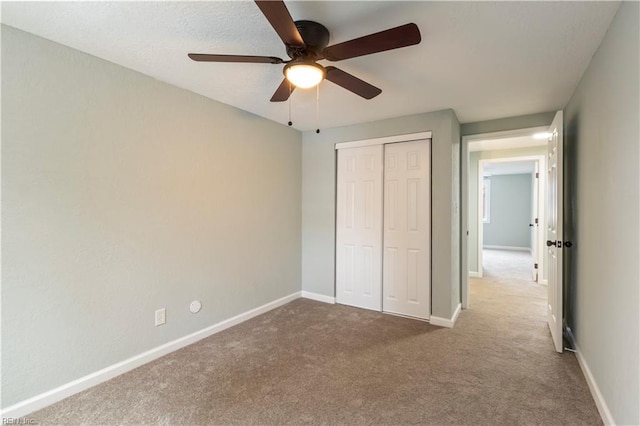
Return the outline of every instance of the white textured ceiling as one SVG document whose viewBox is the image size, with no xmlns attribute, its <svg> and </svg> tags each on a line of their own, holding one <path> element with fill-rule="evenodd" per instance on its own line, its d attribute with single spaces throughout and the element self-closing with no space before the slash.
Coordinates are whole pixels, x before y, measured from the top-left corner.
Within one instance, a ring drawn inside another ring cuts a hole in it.
<svg viewBox="0 0 640 426">
<path fill-rule="evenodd" d="M 320 85 L 320 127 L 325 128 L 449 108 L 453 108 L 461 122 L 470 122 L 560 109 L 564 107 L 603 37 L 618 7 L 618 2 L 325 2 L 286 2 L 293 18 L 319 21 L 330 30 L 332 44 L 414 21 L 422 32 L 422 43 L 416 46 L 338 62 L 332 64 L 384 90 L 380 96 L 368 101 L 325 81 Z M 2 2 L 2 22 L 12 26 L 149 75 L 158 79 L 282 123 L 287 121 L 287 103 L 269 103 L 270 98 L 282 79 L 282 65 L 257 64 L 197 63 L 188 59 L 187 52 L 278 56 L 287 59 L 283 44 L 252 1 L 202 2 Z M 303 130 L 315 129 L 315 92 L 296 90 L 292 97 L 294 127 Z"/>
</svg>

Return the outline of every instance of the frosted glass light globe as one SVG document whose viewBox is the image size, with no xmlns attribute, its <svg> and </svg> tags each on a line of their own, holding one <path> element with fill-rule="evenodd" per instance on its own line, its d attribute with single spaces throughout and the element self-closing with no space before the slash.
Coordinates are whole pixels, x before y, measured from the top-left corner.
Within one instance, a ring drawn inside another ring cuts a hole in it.
<svg viewBox="0 0 640 426">
<path fill-rule="evenodd" d="M 323 66 L 313 63 L 303 63 L 299 64 L 293 64 L 285 68 L 285 76 L 292 84 L 298 88 L 310 88 L 319 84 L 324 79 L 325 73 Z"/>
</svg>

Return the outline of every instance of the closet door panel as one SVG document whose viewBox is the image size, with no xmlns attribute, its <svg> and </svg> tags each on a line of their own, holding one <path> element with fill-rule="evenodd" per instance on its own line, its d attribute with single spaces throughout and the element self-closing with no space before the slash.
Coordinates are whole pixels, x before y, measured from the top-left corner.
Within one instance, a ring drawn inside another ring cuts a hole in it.
<svg viewBox="0 0 640 426">
<path fill-rule="evenodd" d="M 425 140 L 390 144 L 385 146 L 384 195 L 383 272 L 383 310 L 387 312 L 425 319 L 430 317 L 430 172 L 429 143 Z"/>
<path fill-rule="evenodd" d="M 342 149 L 338 151 L 336 224 L 336 302 L 343 304 L 381 311 L 382 307 L 382 196 L 383 162 L 383 145 Z"/>
</svg>

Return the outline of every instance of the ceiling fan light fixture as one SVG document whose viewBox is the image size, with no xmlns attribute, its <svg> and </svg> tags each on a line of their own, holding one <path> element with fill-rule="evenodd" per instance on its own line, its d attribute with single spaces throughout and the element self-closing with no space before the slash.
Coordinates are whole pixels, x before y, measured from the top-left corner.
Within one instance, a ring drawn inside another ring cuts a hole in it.
<svg viewBox="0 0 640 426">
<path fill-rule="evenodd" d="M 325 78 L 326 72 L 324 67 L 314 62 L 293 62 L 284 67 L 284 72 L 285 76 L 296 88 L 311 88 L 316 86 Z"/>
</svg>

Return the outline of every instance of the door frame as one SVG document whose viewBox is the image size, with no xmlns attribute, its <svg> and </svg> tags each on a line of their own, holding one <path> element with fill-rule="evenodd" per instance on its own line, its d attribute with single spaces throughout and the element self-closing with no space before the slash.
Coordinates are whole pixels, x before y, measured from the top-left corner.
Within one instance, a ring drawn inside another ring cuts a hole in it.
<svg viewBox="0 0 640 426">
<path fill-rule="evenodd" d="M 359 140 L 342 142 L 338 142 L 334 144 L 334 149 L 338 150 L 346 148 L 385 144 L 394 143 L 407 142 L 425 139 L 432 139 L 432 131 L 424 131 L 426 132 L 421 132 L 384 137 Z"/>
<path fill-rule="evenodd" d="M 481 194 L 483 185 L 484 175 L 483 171 L 485 164 L 491 163 L 529 161 L 534 161 L 538 163 L 538 170 L 545 170 L 546 159 L 545 155 L 527 155 L 523 156 L 506 157 L 487 159 L 480 159 L 478 163 L 478 201 L 477 205 L 478 233 L 477 249 L 478 261 L 478 271 L 479 277 L 483 277 L 483 235 L 482 202 Z M 538 213 L 537 211 L 539 225 L 544 228 L 545 218 L 546 213 L 544 210 L 546 173 L 540 173 L 538 185 L 538 193 L 533 195 L 537 198 Z M 537 241 L 533 242 L 537 247 L 537 253 L 541 253 L 546 237 L 542 232 L 538 232 L 538 237 Z M 545 265 L 543 259 L 538 259 L 538 267 L 539 280 L 543 281 Z M 540 209 L 540 199 L 543 202 L 542 209 Z"/>
<path fill-rule="evenodd" d="M 461 198 L 460 203 L 461 207 L 460 226 L 461 231 L 460 258 L 460 269 L 462 309 L 467 309 L 469 305 L 469 273 L 468 250 L 468 231 L 469 225 L 468 221 L 469 209 L 469 185 L 468 181 L 469 177 L 469 143 L 476 141 L 490 139 L 498 139 L 530 135 L 541 132 L 548 132 L 548 126 L 538 126 L 533 127 L 502 131 L 467 135 L 461 136 Z"/>
<path fill-rule="evenodd" d="M 337 159 L 339 150 L 343 149 L 376 145 L 381 145 L 414 141 L 421 140 L 427 140 L 429 148 L 429 184 L 431 189 L 432 183 L 432 147 L 433 135 L 432 130 L 412 133 L 395 135 L 391 136 L 340 142 L 334 143 L 334 160 L 335 164 L 334 187 L 334 194 L 335 198 L 334 203 L 334 224 L 337 224 L 338 182 L 337 176 L 338 170 Z M 431 316 L 433 304 L 432 289 L 432 255 L 433 251 L 432 230 L 432 223 L 429 223 L 429 244 L 430 255 L 429 264 L 429 290 L 430 294 L 429 303 L 429 312 Z M 337 226 L 334 226 L 334 265 L 337 265 L 337 258 L 338 254 L 336 249 L 337 239 Z M 337 267 L 334 267 L 334 294 L 337 301 Z M 383 307 L 382 292 L 381 290 L 380 301 L 380 306 Z M 383 227 L 380 231 L 381 242 L 383 240 Z M 432 200 L 430 200 L 430 209 L 432 209 Z M 383 169 L 383 180 L 384 178 L 384 167 Z M 431 220 L 433 216 L 430 214 Z M 430 195 L 432 193 L 430 188 Z"/>
</svg>

